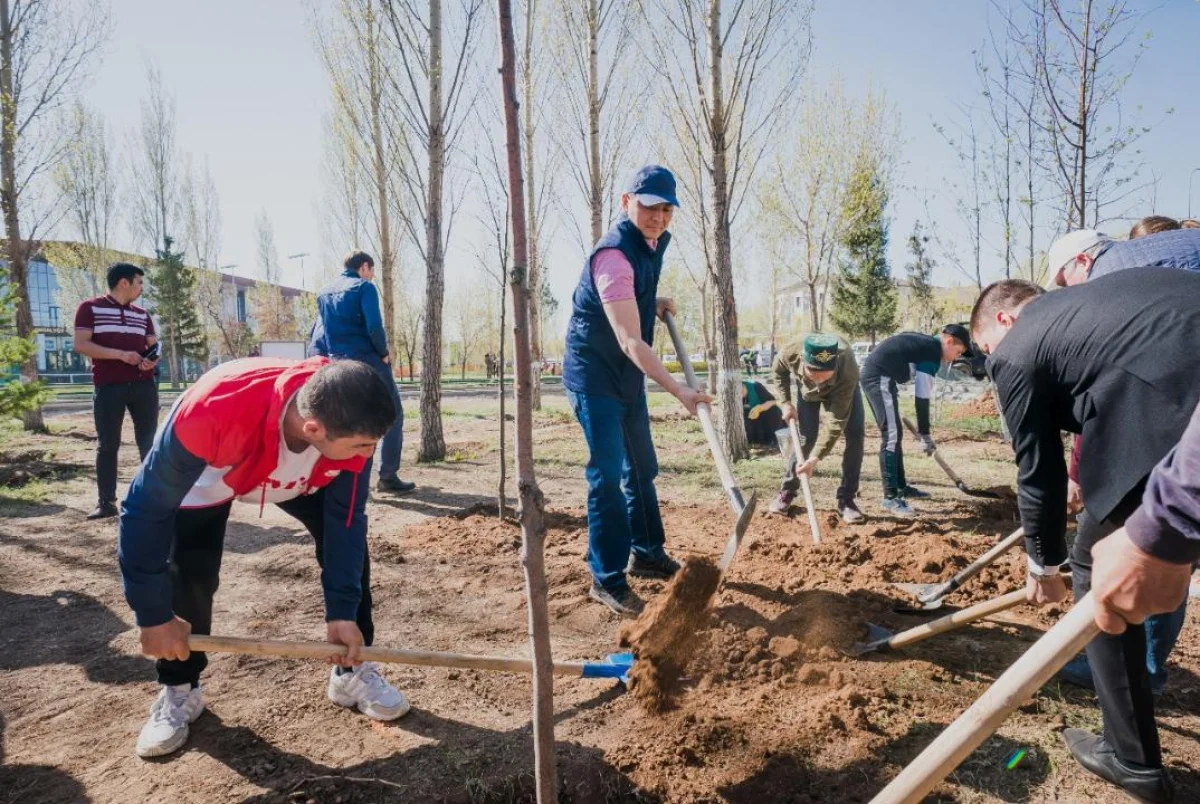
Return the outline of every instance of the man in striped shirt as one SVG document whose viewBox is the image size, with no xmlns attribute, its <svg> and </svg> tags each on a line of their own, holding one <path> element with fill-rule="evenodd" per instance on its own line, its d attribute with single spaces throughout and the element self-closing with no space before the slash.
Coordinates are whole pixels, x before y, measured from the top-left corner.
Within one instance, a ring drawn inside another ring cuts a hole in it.
<svg viewBox="0 0 1200 804">
<path fill-rule="evenodd" d="M 81 302 L 75 314 L 74 350 L 91 358 L 94 387 L 94 417 L 98 440 L 96 463 L 98 505 L 87 518 L 91 520 L 117 516 L 116 489 L 118 454 L 125 412 L 130 411 L 140 456 L 144 458 L 151 448 L 157 427 L 158 405 L 157 384 L 153 376 L 158 356 L 150 350 L 158 343 L 154 325 L 146 310 L 132 303 L 143 293 L 144 269 L 127 263 L 116 263 L 110 267 L 107 276 L 108 294 Z"/>
</svg>

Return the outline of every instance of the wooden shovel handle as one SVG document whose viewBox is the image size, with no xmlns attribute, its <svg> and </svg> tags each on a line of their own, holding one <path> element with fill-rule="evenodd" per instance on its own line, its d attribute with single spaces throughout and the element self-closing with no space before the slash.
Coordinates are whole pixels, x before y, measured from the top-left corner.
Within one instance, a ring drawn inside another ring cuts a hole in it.
<svg viewBox="0 0 1200 804">
<path fill-rule="evenodd" d="M 898 648 L 917 643 L 968 624 L 1014 607 L 1026 601 L 1026 590 L 1020 589 L 991 600 L 977 604 L 897 634 L 887 641 L 888 648 Z"/>
<path fill-rule="evenodd" d="M 956 486 L 965 486 L 962 480 L 941 456 L 939 452 L 935 449 L 932 456 L 945 473 Z M 919 438 L 919 433 L 916 427 L 906 416 L 901 419 L 908 430 L 909 429 L 913 436 Z"/>
<path fill-rule="evenodd" d="M 1017 529 L 1003 540 L 995 545 L 977 559 L 939 587 L 934 594 L 929 594 L 920 598 L 924 602 L 930 602 L 946 595 L 955 590 L 974 577 L 985 568 L 993 563 L 1001 556 L 1017 544 L 1024 536 L 1023 527 Z"/>
<path fill-rule="evenodd" d="M 1094 620 L 1095 608 L 1090 591 L 1052 628 L 1044 635 L 957 719 L 873 799 L 871 804 L 917 804 L 1000 726 L 1007 717 L 1041 687 L 1068 661 L 1100 632 Z"/>
<path fill-rule="evenodd" d="M 812 540 L 814 544 L 820 544 L 821 540 L 820 530 L 812 497 L 811 488 L 807 476 L 800 475 L 798 471 L 799 466 L 803 459 L 803 454 L 798 425 L 794 419 L 789 424 L 790 435 L 796 460 L 797 472 L 805 502 Z"/>
<path fill-rule="evenodd" d="M 190 635 L 189 648 L 195 651 L 216 652 L 284 658 L 309 659 L 326 659 L 344 654 L 345 646 L 330 643 L 297 641 L 268 640 L 202 635 Z M 531 660 L 440 652 L 364 647 L 360 651 L 360 658 L 365 661 L 435 667 L 489 670 L 528 674 L 533 672 Z M 584 664 L 576 662 L 554 662 L 553 669 L 554 675 L 582 676 Z"/>
<path fill-rule="evenodd" d="M 736 513 L 740 513 L 745 504 L 719 440 L 711 416 L 711 412 L 707 404 L 703 403 L 697 406 L 697 414 L 704 432 L 722 483 L 728 494 Z M 672 313 L 664 312 L 663 319 L 672 340 L 688 386 L 695 390 L 700 390 L 686 348 L 679 334 Z"/>
</svg>

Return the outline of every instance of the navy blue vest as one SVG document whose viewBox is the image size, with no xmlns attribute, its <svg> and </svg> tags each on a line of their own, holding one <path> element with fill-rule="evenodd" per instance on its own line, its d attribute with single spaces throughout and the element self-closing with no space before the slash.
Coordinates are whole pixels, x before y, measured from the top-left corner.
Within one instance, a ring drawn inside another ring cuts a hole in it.
<svg viewBox="0 0 1200 804">
<path fill-rule="evenodd" d="M 657 289 L 662 266 L 662 258 L 670 239 L 669 232 L 658 238 L 656 250 L 651 250 L 641 232 L 623 215 L 609 232 L 599 240 L 585 261 L 579 282 L 572 298 L 572 314 L 567 328 L 562 382 L 566 388 L 577 393 L 597 394 L 631 401 L 645 391 L 644 374 L 623 352 L 607 318 L 592 276 L 592 261 L 598 251 L 608 248 L 618 248 L 633 267 L 636 304 L 639 312 L 642 340 L 652 345 L 655 323 Z"/>
</svg>

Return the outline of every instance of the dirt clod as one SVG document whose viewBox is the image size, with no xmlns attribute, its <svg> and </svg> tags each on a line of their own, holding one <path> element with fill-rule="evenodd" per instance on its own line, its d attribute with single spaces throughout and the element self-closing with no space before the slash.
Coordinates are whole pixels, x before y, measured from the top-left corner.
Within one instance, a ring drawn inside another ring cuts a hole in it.
<svg viewBox="0 0 1200 804">
<path fill-rule="evenodd" d="M 721 574 L 715 563 L 708 558 L 693 558 L 686 561 L 661 595 L 648 606 L 636 622 L 622 629 L 620 636 L 620 646 L 631 648 L 636 660 L 630 675 L 630 690 L 648 712 L 659 713 L 672 709 L 680 690 L 680 682 L 689 660 L 696 652 L 695 639 L 706 627 Z"/>
</svg>

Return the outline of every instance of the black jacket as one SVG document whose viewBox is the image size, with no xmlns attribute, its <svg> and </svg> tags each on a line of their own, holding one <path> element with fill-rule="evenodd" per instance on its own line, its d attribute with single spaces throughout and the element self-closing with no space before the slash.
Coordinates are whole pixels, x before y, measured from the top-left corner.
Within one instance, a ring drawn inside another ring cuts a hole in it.
<svg viewBox="0 0 1200 804">
<path fill-rule="evenodd" d="M 1018 501 L 1030 556 L 1045 566 L 1065 563 L 1066 469 L 1060 431 L 1083 434 L 1079 480 L 1088 514 L 1101 521 L 1111 517 L 1125 497 L 1142 483 L 1156 464 L 1177 444 L 1200 398 L 1200 274 L 1169 268 L 1145 268 L 1097 278 L 1085 284 L 1049 293 L 1030 302 L 987 363 L 1012 437 L 1018 465 Z"/>
</svg>

